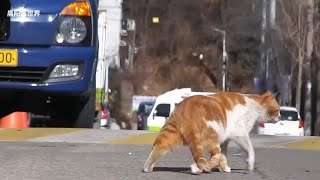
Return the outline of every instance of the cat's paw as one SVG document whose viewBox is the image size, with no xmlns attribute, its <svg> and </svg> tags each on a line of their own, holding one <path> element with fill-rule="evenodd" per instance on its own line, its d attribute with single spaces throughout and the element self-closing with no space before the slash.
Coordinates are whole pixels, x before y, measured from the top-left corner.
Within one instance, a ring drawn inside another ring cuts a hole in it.
<svg viewBox="0 0 320 180">
<path fill-rule="evenodd" d="M 248 165 L 248 170 L 252 172 L 253 170 L 254 172 L 254 165 Z"/>
<path fill-rule="evenodd" d="M 207 172 L 211 171 L 212 167 L 210 163 L 204 158 L 200 158 L 199 160 L 198 158 L 197 165 L 199 169 Z"/>
<path fill-rule="evenodd" d="M 150 168 L 145 168 L 143 171 L 143 172 L 148 173 L 152 172 L 154 170 Z"/>
<path fill-rule="evenodd" d="M 191 165 L 190 164 L 191 173 L 194 174 L 198 174 L 202 173 L 202 170 L 198 168 L 197 164 L 195 163 Z"/>
<path fill-rule="evenodd" d="M 254 160 L 250 159 L 247 159 L 248 167 L 247 167 L 249 171 L 253 171 L 255 167 L 255 163 Z"/>
<path fill-rule="evenodd" d="M 143 172 L 149 173 L 153 171 L 153 166 L 147 167 L 146 165 L 143 170 Z"/>
<path fill-rule="evenodd" d="M 230 173 L 231 172 L 231 168 L 229 166 L 222 168 L 220 165 L 219 167 L 219 171 L 222 172 Z"/>
</svg>

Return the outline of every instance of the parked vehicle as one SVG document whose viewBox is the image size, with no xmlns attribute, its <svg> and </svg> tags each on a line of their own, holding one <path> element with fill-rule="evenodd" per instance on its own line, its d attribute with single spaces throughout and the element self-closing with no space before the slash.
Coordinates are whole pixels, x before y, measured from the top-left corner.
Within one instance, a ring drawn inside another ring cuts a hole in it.
<svg viewBox="0 0 320 180">
<path fill-rule="evenodd" d="M 258 134 L 269 135 L 276 135 L 297 136 L 304 136 L 304 127 L 303 129 L 304 124 L 303 120 L 301 118 L 299 113 L 296 108 L 292 107 L 285 106 L 281 106 L 280 108 L 280 112 L 281 116 L 280 121 L 276 122 L 272 122 L 264 123 L 263 122 L 259 123 L 258 130 L 257 129 Z"/>
<path fill-rule="evenodd" d="M 97 63 L 98 46 L 97 19 L 97 0 L 70 0 L 48 1 L 30 0 L 26 1 L 18 0 L 2 0 L 0 8 L 0 103 L 0 117 L 4 116 L 15 111 L 23 111 L 41 115 L 49 115 L 54 126 L 65 127 L 92 128 L 94 123 L 95 110 L 96 86 L 96 80 L 95 75 Z"/>
<path fill-rule="evenodd" d="M 150 131 L 160 131 L 160 130 L 163 126 L 168 118 L 175 108 L 177 104 L 181 102 L 184 98 L 195 95 L 206 95 L 215 94 L 211 92 L 195 92 L 190 89 L 192 88 L 183 88 L 181 89 L 175 89 L 164 93 L 158 96 L 152 109 L 147 119 L 147 124 L 149 132 Z"/>
<path fill-rule="evenodd" d="M 137 113 L 137 130 L 146 130 L 147 128 L 147 119 L 154 105 L 154 102 L 150 102 L 148 101 L 146 102 L 141 102 L 139 105 Z"/>
</svg>

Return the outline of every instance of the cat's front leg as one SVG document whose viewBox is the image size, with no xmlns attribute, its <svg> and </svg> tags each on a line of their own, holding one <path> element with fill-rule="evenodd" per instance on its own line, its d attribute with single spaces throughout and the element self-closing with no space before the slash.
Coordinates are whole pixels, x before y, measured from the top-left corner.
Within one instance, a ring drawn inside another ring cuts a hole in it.
<svg viewBox="0 0 320 180">
<path fill-rule="evenodd" d="M 242 136 L 238 136 L 234 138 L 233 137 L 234 142 L 240 146 L 246 153 L 247 156 L 248 170 L 252 171 L 254 170 L 255 162 L 255 154 L 253 146 L 251 141 L 249 135 L 246 135 Z"/>
<path fill-rule="evenodd" d="M 254 170 L 255 162 L 255 154 L 253 146 L 250 139 L 249 138 L 247 139 L 248 143 L 248 160 L 247 158 L 248 164 L 248 170 L 252 171 Z"/>
</svg>

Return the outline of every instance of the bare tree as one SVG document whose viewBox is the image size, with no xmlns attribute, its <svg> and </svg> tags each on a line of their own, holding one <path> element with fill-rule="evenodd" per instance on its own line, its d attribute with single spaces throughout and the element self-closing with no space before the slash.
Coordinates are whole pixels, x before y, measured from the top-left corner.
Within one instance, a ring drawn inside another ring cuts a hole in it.
<svg viewBox="0 0 320 180">
<path fill-rule="evenodd" d="M 314 29 L 313 25 L 314 5 L 314 0 L 304 0 L 306 1 L 296 0 L 287 1 L 279 0 L 282 16 L 281 15 L 280 25 L 276 27 L 278 36 L 281 40 L 283 47 L 288 51 L 292 58 L 290 74 L 292 78 L 293 76 L 297 65 L 298 67 L 298 74 L 297 79 L 291 78 L 292 82 L 296 81 L 296 108 L 301 112 L 301 94 L 302 86 L 305 90 L 305 99 L 304 103 L 305 105 L 303 110 L 304 114 L 305 126 L 306 134 L 310 136 L 311 130 L 311 71 L 310 67 L 311 55 L 313 51 L 313 47 Z M 303 76 L 304 74 L 305 83 L 303 83 Z"/>
<path fill-rule="evenodd" d="M 306 18 L 304 15 L 305 4 L 299 0 L 295 0 L 287 1 L 279 0 L 281 10 L 280 15 L 281 19 L 279 20 L 278 24 L 275 28 L 278 36 L 281 41 L 283 46 L 292 57 L 290 64 L 290 74 L 291 78 L 290 82 L 291 86 L 296 88 L 296 108 L 300 111 L 301 97 L 302 74 L 303 62 L 304 58 L 306 55 L 305 49 L 306 41 L 307 28 L 306 23 Z M 297 79 L 293 79 L 294 77 L 295 70 L 298 65 L 298 74 Z M 292 82 L 298 82 L 295 84 Z"/>
</svg>

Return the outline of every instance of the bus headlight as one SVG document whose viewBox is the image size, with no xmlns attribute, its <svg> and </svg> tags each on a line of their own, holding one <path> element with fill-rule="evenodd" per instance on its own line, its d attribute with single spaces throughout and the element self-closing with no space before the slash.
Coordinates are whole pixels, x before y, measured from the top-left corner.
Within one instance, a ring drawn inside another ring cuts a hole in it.
<svg viewBox="0 0 320 180">
<path fill-rule="evenodd" d="M 62 21 L 59 27 L 59 32 L 56 37 L 56 41 L 59 43 L 60 42 L 66 41 L 67 43 L 74 44 L 81 43 L 79 42 L 83 41 L 86 36 L 87 32 L 86 24 L 85 23 L 81 18 L 77 17 L 65 17 Z"/>
</svg>

